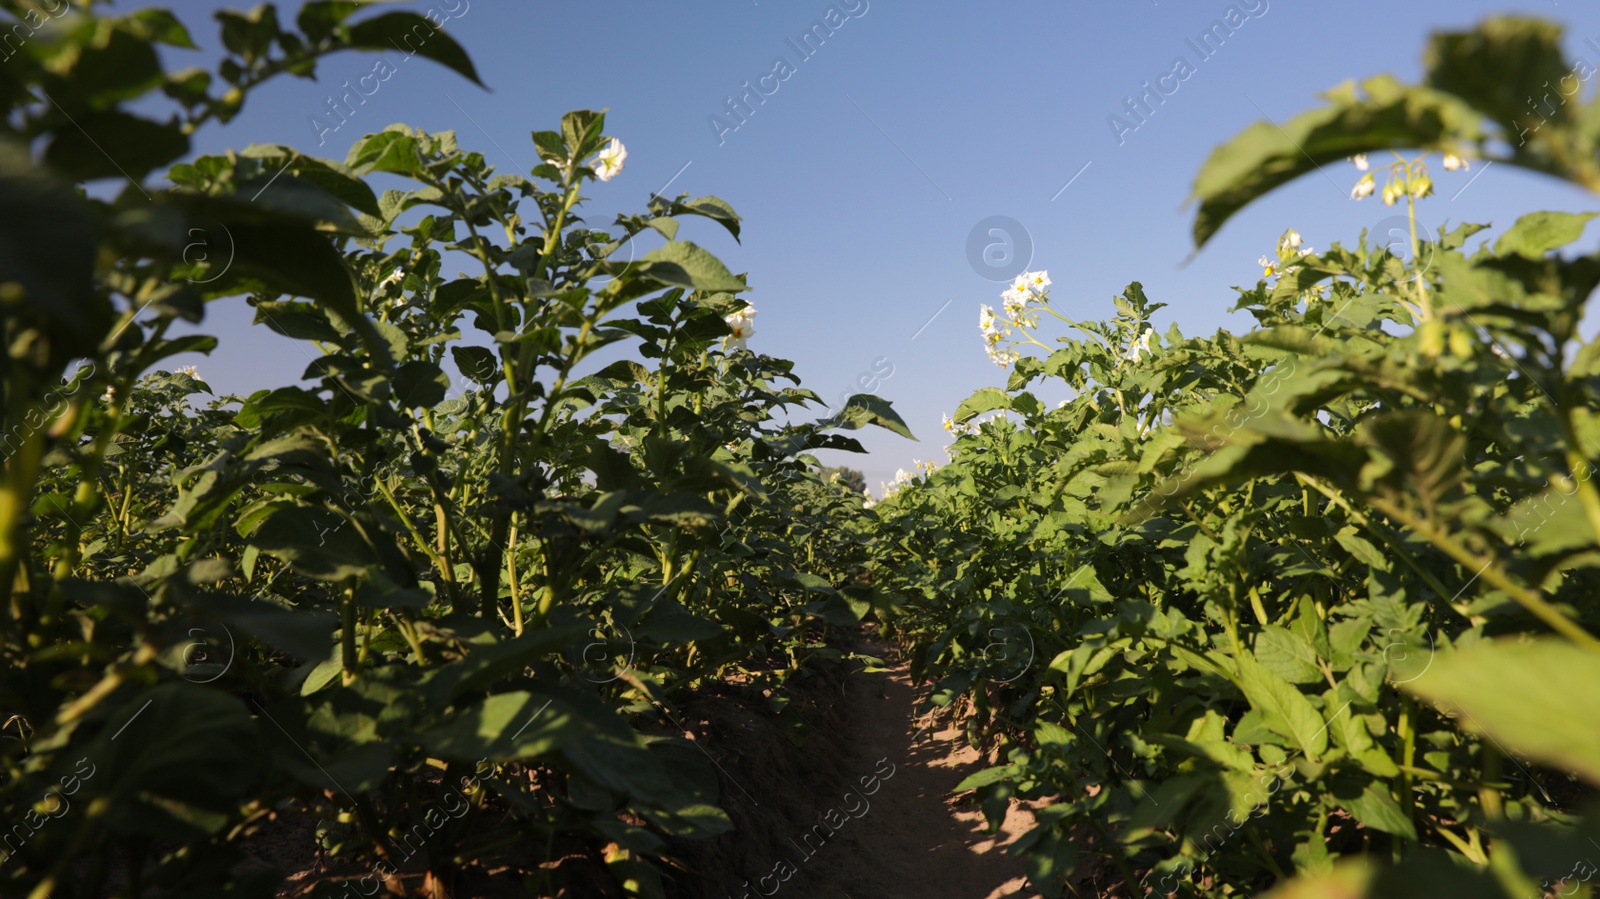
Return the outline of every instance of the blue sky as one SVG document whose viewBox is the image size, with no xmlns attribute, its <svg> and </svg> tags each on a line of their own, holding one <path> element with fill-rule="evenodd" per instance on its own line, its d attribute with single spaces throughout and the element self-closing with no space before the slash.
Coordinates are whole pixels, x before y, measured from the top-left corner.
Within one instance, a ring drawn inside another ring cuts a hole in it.
<svg viewBox="0 0 1600 899">
<path fill-rule="evenodd" d="M 1254 284 L 1257 258 L 1290 226 L 1316 247 L 1349 240 L 1395 214 L 1375 198 L 1356 204 L 1346 194 L 1358 175 L 1349 165 L 1304 178 L 1243 212 L 1191 260 L 1189 189 L 1210 150 L 1256 120 L 1291 118 L 1337 82 L 1387 71 L 1414 81 L 1426 36 L 1435 29 L 1465 27 L 1494 12 L 1516 11 L 1552 18 L 1568 26 L 1568 55 L 1600 66 L 1600 11 L 1588 4 L 1451 2 L 1127 0 L 1121 3 L 766 0 L 585 4 L 434 0 L 393 7 L 434 11 L 474 59 L 489 92 L 420 57 L 389 54 L 397 70 L 322 147 L 312 121 L 343 81 L 371 73 L 376 57 L 352 53 L 323 61 L 316 82 L 285 78 L 256 91 L 235 123 L 200 134 L 197 153 L 263 141 L 341 160 L 354 138 L 398 121 L 432 131 L 449 129 L 503 170 L 524 170 L 535 162 L 529 131 L 555 128 L 562 113 L 573 108 L 608 108 L 608 129 L 630 151 L 624 172 L 590 191 L 590 222 L 603 225 L 618 211 L 642 210 L 650 192 L 716 194 L 745 217 L 742 246 L 711 224 L 690 220 L 679 236 L 703 244 L 749 278 L 759 315 L 751 349 L 794 360 L 805 385 L 832 399 L 865 376 L 922 438 L 917 444 L 878 430 L 859 433 L 871 455 L 825 454 L 864 471 L 873 488 L 916 458 L 944 461 L 941 417 L 978 387 L 1004 384 L 1005 373 L 985 357 L 977 325 L 978 305 L 998 302 L 997 274 L 969 262 L 968 241 L 978 223 L 1002 215 L 1020 224 L 1033 267 L 1050 270 L 1053 303 L 1071 318 L 1108 317 L 1112 296 L 1137 279 L 1185 334 L 1248 329 L 1249 316 L 1229 313 L 1236 285 Z M 1435 174 L 1438 194 L 1421 205 L 1424 223 L 1506 223 L 1533 209 L 1593 210 L 1596 200 L 1577 189 L 1503 166 Z M 279 337 L 252 326 L 242 299 L 212 303 L 202 330 L 220 337 L 221 350 L 195 362 L 218 392 L 244 392 L 295 380 L 307 361 Z M 1117 135 L 1108 120 L 1181 57 L 1196 69 L 1138 130 Z M 724 102 L 772 72 L 779 57 L 793 68 L 736 131 Z M 230 4 L 185 0 L 174 5 L 204 49 L 218 45 L 210 11 Z M 1241 25 L 1206 59 L 1189 42 L 1236 5 Z M 805 59 L 791 42 L 834 5 L 839 28 Z M 210 53 L 169 52 L 173 65 L 197 65 Z"/>
</svg>

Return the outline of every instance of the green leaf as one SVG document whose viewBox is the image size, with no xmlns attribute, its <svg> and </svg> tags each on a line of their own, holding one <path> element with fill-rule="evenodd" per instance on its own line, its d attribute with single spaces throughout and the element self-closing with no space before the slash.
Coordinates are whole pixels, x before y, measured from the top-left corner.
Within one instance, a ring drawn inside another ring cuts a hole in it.
<svg viewBox="0 0 1600 899">
<path fill-rule="evenodd" d="M 432 754 L 451 761 L 474 762 L 485 758 L 500 762 L 528 759 L 550 754 L 583 733 L 572 714 L 549 700 L 524 691 L 515 691 L 494 695 L 452 716 L 444 724 L 419 734 L 419 742 Z"/>
<path fill-rule="evenodd" d="M 1019 772 L 1013 764 L 984 769 L 968 776 L 950 791 L 954 794 L 962 793 L 1014 777 Z"/>
<path fill-rule="evenodd" d="M 999 409 L 1011 409 L 1011 397 L 1003 390 L 993 387 L 983 387 L 970 396 L 958 406 L 954 418 L 956 422 L 963 423 L 976 416 Z"/>
<path fill-rule="evenodd" d="M 1025 858 L 1026 869 L 1030 882 L 1045 896 L 1053 899 L 1062 895 L 1062 886 L 1077 868 L 1079 851 L 1075 835 L 1066 834 L 1048 824 L 1042 824 L 1040 828 L 1050 828 L 1031 847 Z"/>
<path fill-rule="evenodd" d="M 1429 411 L 1407 411 L 1381 414 L 1364 420 L 1357 430 L 1358 439 L 1376 449 L 1380 455 L 1361 470 L 1363 485 L 1381 481 L 1390 489 L 1397 492 L 1415 492 L 1427 507 L 1438 502 L 1461 479 L 1466 443 L 1465 437 L 1444 418 Z"/>
<path fill-rule="evenodd" d="M 1335 534 L 1335 540 L 1358 561 L 1376 569 L 1385 571 L 1389 570 L 1389 563 L 1380 551 L 1369 541 L 1357 535 L 1354 528 L 1347 528 Z"/>
<path fill-rule="evenodd" d="M 100 823 L 123 834 L 194 840 L 218 831 L 237 810 L 236 802 L 254 788 L 262 770 L 261 731 L 243 702 L 221 691 L 183 683 L 169 683 L 146 690 L 132 691 L 105 716 L 102 729 L 82 753 L 96 770 L 85 780 L 86 800 L 104 796 L 110 803 Z"/>
<path fill-rule="evenodd" d="M 97 243 L 94 217 L 69 186 L 30 164 L 25 149 L 9 141 L 0 141 L 0 205 L 7 213 L 0 217 L 0 280 L 21 286 L 23 304 L 52 323 L 50 329 L 64 342 L 62 361 L 73 356 L 93 356 L 95 346 L 110 328 L 114 315 L 110 303 L 96 292 L 93 276 Z"/>
<path fill-rule="evenodd" d="M 916 440 L 910 429 L 894 410 L 890 402 L 872 394 L 853 394 L 837 414 L 819 423 L 823 428 L 834 427 L 853 429 L 870 424 L 882 427 L 908 439 Z"/>
<path fill-rule="evenodd" d="M 1494 253 L 1503 256 L 1515 254 L 1531 259 L 1540 259 L 1551 250 L 1574 242 L 1581 236 L 1587 223 L 1600 213 L 1569 213 L 1549 211 L 1540 211 L 1523 215 L 1495 242 Z"/>
<path fill-rule="evenodd" d="M 307 224 L 302 225 L 237 218 L 220 222 L 231 238 L 234 254 L 232 263 L 224 273 L 207 286 L 213 296 L 251 289 L 246 278 L 253 278 L 275 291 L 319 301 L 346 323 L 353 326 L 364 320 L 359 311 L 354 284 L 344 259 L 326 235 Z"/>
<path fill-rule="evenodd" d="M 1597 542 L 1597 537 L 1579 498 L 1574 495 L 1566 495 L 1553 487 L 1518 501 L 1494 524 L 1530 557 L 1591 547 Z"/>
<path fill-rule="evenodd" d="M 194 624 L 198 626 L 208 621 L 220 622 L 226 633 L 235 642 L 230 648 L 235 655 L 246 648 L 236 641 L 254 639 L 265 645 L 301 659 L 317 659 L 326 656 L 338 621 L 332 615 L 307 609 L 287 609 L 270 603 L 221 594 L 200 594 L 186 599 L 183 603 L 186 612 L 194 618 Z M 216 633 L 209 628 L 204 628 L 207 637 Z M 233 660 L 231 656 L 221 661 L 230 665 Z"/>
<path fill-rule="evenodd" d="M 350 47 L 381 51 L 386 53 L 398 50 L 409 55 L 419 55 L 444 65 L 482 87 L 482 83 L 469 56 L 463 48 L 441 28 L 436 28 L 425 16 L 412 12 L 392 12 L 349 25 L 348 30 Z"/>
<path fill-rule="evenodd" d="M 740 292 L 747 288 L 743 278 L 735 276 L 711 253 L 690 242 L 672 240 L 645 256 L 635 268 L 662 284 L 706 291 Z"/>
<path fill-rule="evenodd" d="M 444 371 L 432 361 L 414 360 L 400 365 L 393 375 L 393 395 L 402 408 L 431 408 L 443 401 L 450 387 L 450 380 Z"/>
<path fill-rule="evenodd" d="M 358 210 L 372 216 L 383 218 L 384 213 L 371 187 L 344 166 L 330 161 L 304 155 L 291 148 L 280 145 L 251 145 L 239 152 L 241 157 L 261 158 L 272 172 L 284 171 L 317 186 L 332 196 Z"/>
<path fill-rule="evenodd" d="M 517 674 L 539 662 L 554 657 L 560 648 L 578 632 L 575 626 L 529 630 L 520 636 L 487 646 L 477 646 L 463 659 L 430 670 L 424 681 L 424 696 L 433 704 L 442 706 L 472 692 L 490 689 L 499 681 Z"/>
<path fill-rule="evenodd" d="M 1241 688 L 1252 706 L 1262 713 L 1264 726 L 1289 739 L 1315 762 L 1327 749 L 1327 735 L 1323 717 L 1302 693 L 1280 676 L 1266 669 L 1246 653 L 1236 660 L 1239 670 Z"/>
<path fill-rule="evenodd" d="M 1423 675 L 1399 686 L 1444 708 L 1462 713 L 1462 726 L 1482 731 L 1511 752 L 1580 775 L 1594 784 L 1600 784 L 1600 708 L 1600 656 L 1561 639 L 1545 638 L 1536 640 L 1486 642 L 1436 657 Z"/>
<path fill-rule="evenodd" d="M 715 196 L 709 195 L 685 201 L 686 193 L 673 202 L 658 195 L 653 195 L 650 204 L 651 211 L 658 216 L 698 215 L 710 218 L 721 224 L 738 240 L 740 235 L 740 218 L 727 202 Z"/>
<path fill-rule="evenodd" d="M 1266 624 L 1257 636 L 1254 647 L 1255 656 L 1262 666 L 1291 683 L 1301 684 L 1316 683 L 1323 680 L 1321 669 L 1316 665 L 1317 659 L 1315 650 L 1303 637 L 1280 626 Z"/>
<path fill-rule="evenodd" d="M 487 386 L 496 383 L 502 375 L 499 361 L 493 352 L 484 347 L 472 346 L 451 346 L 451 354 L 458 368 L 464 376 L 479 384 Z"/>
<path fill-rule="evenodd" d="M 162 85 L 165 79 L 159 56 L 144 27 L 137 20 L 132 22 L 101 21 L 76 28 L 78 40 L 44 38 L 42 43 L 26 49 L 43 49 L 50 61 L 46 64 L 54 76 L 44 83 L 49 94 L 49 107 L 82 124 L 85 117 L 96 113 L 115 112 L 119 103 L 140 97 Z M 83 133 L 71 123 L 60 123 L 58 133 Z M 178 125 L 162 126 L 176 135 Z M 102 142 L 101 146 L 115 153 L 117 148 Z"/>
<path fill-rule="evenodd" d="M 1559 119 L 1572 114 L 1565 103 L 1539 114 L 1530 105 L 1529 96 L 1539 97 L 1541 85 L 1554 85 L 1575 70 L 1562 58 L 1562 26 L 1543 20 L 1517 17 L 1492 17 L 1470 31 L 1443 32 L 1433 35 L 1424 56 L 1427 83 L 1432 87 L 1459 96 L 1501 124 L 1511 136 L 1517 135 L 1523 126 L 1532 126 L 1535 114 L 1541 121 L 1547 116 Z"/>
<path fill-rule="evenodd" d="M 1360 795 L 1354 799 L 1341 801 L 1341 805 L 1362 825 L 1413 840 L 1418 838 L 1413 822 L 1406 817 L 1392 794 L 1379 782 L 1368 783 Z"/>
<path fill-rule="evenodd" d="M 1478 114 L 1460 98 L 1425 87 L 1404 87 L 1389 76 L 1379 76 L 1361 84 L 1365 96 L 1359 96 L 1349 81 L 1325 95 L 1330 105 L 1301 114 L 1280 125 L 1268 121 L 1258 122 L 1212 152 L 1196 178 L 1193 196 L 1201 202 L 1192 231 L 1197 249 L 1202 246 L 1240 209 L 1279 186 L 1328 165 L 1334 172 L 1350 172 L 1350 186 L 1355 185 L 1354 169 L 1342 164 L 1351 155 L 1385 150 L 1435 146 L 1448 141 L 1465 145 L 1480 134 Z"/>
<path fill-rule="evenodd" d="M 262 301 L 255 304 L 257 312 L 256 323 L 265 325 L 270 329 L 291 339 L 320 341 L 338 345 L 341 335 L 329 322 L 325 311 L 312 304 L 290 301 L 286 302 Z"/>
<path fill-rule="evenodd" d="M 174 126 L 155 122 L 117 110 L 76 115 L 76 126 L 57 130 L 44 157 L 47 166 L 75 180 L 92 180 L 104 178 L 128 179 L 137 184 L 146 174 L 181 157 L 189 151 L 189 139 Z"/>
<path fill-rule="evenodd" d="M 293 566 L 302 575 L 326 581 L 335 582 L 360 575 L 376 561 L 369 548 L 358 536 L 359 530 L 332 512 L 301 507 L 287 507 L 274 512 L 250 538 L 250 545 Z"/>
<path fill-rule="evenodd" d="M 120 20 L 121 27 L 149 42 L 157 42 L 187 49 L 197 49 L 186 27 L 168 10 L 156 8 L 137 10 Z"/>
<path fill-rule="evenodd" d="M 282 32 L 277 20 L 275 7 L 263 4 L 245 13 L 225 9 L 216 13 L 215 18 L 222 24 L 221 35 L 224 46 L 232 53 L 239 55 L 248 61 L 263 57 Z"/>
<path fill-rule="evenodd" d="M 420 146 L 417 140 L 409 134 L 399 130 L 388 130 L 374 134 L 368 135 L 353 145 L 345 161 L 345 166 L 359 174 L 374 172 L 388 172 L 397 174 L 414 175 L 422 172 L 422 162 Z"/>
</svg>

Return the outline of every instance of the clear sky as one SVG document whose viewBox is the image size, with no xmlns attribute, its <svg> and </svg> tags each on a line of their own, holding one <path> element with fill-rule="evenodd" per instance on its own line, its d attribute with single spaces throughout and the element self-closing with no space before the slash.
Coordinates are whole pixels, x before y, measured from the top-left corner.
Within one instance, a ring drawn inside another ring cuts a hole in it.
<svg viewBox="0 0 1600 899">
<path fill-rule="evenodd" d="M 535 162 L 529 131 L 555 128 L 564 110 L 609 108 L 608 131 L 628 145 L 627 169 L 591 190 L 590 222 L 604 225 L 616 211 L 641 210 L 652 191 L 722 196 L 745 218 L 742 246 L 711 223 L 689 219 L 679 236 L 706 245 L 736 271 L 748 272 L 759 314 L 751 349 L 794 360 L 805 385 L 832 400 L 863 377 L 907 419 L 919 444 L 875 429 L 859 433 L 871 455 L 826 454 L 865 472 L 873 489 L 915 458 L 944 461 L 941 418 L 978 387 L 1004 384 L 1005 373 L 986 359 L 976 321 L 980 303 L 998 304 L 999 274 L 968 259 L 973 229 L 995 215 L 1018 222 L 1017 245 L 1031 244 L 1031 267 L 1050 270 L 1055 305 L 1071 318 L 1108 317 L 1113 295 L 1135 279 L 1186 334 L 1249 329 L 1249 316 L 1229 313 L 1236 286 L 1255 283 L 1258 258 L 1291 226 L 1318 248 L 1378 226 L 1398 210 L 1347 197 L 1358 173 L 1346 164 L 1302 179 L 1241 213 L 1192 261 L 1187 197 L 1196 172 L 1212 148 L 1263 117 L 1281 122 L 1313 105 L 1318 91 L 1385 70 L 1415 81 L 1428 32 L 1469 25 L 1494 12 L 1515 11 L 1552 18 L 1568 26 L 1567 54 L 1600 66 L 1600 9 L 1591 3 L 1254 0 L 1126 0 L 1102 3 L 869 0 L 694 0 L 687 2 L 554 3 L 517 0 L 434 0 L 393 7 L 435 11 L 474 59 L 489 92 L 424 59 L 389 53 L 397 70 L 322 147 L 311 121 L 340 83 L 372 72 L 375 56 L 349 53 L 322 62 L 316 82 L 284 77 L 255 92 L 234 124 L 202 132 L 198 153 L 263 141 L 342 160 L 353 139 L 398 121 L 433 131 L 449 129 L 503 170 L 524 170 Z M 1424 223 L 1506 223 L 1532 209 L 1594 210 L 1596 198 L 1537 175 L 1481 165 L 1464 174 L 1434 171 L 1438 194 L 1421 205 Z M 193 361 L 218 392 L 244 392 L 297 379 L 307 361 L 281 338 L 248 325 L 250 312 L 241 299 L 212 303 L 202 330 L 220 336 L 221 350 Z M 1196 69 L 1138 130 L 1117 135 L 1108 120 L 1181 58 Z M 209 12 L 232 3 L 180 0 L 173 4 L 204 49 L 219 45 Z M 1242 24 L 1206 59 L 1189 42 L 1233 7 Z M 724 103 L 777 70 L 764 84 L 771 92 L 738 129 Z M 791 43 L 833 7 L 838 29 L 806 57 Z M 200 63 L 192 50 L 167 53 L 174 66 Z"/>
</svg>

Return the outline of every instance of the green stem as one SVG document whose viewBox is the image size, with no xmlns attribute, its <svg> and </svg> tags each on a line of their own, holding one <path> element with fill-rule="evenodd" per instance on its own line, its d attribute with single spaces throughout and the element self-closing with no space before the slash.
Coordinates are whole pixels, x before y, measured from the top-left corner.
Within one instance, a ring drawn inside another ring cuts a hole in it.
<svg viewBox="0 0 1600 899">
<path fill-rule="evenodd" d="M 341 606 L 342 625 L 341 630 L 341 654 L 343 670 L 343 683 L 347 685 L 355 680 L 359 663 L 355 635 L 356 629 L 357 603 L 355 590 L 353 584 L 346 586 Z"/>
<path fill-rule="evenodd" d="M 1480 557 L 1461 545 L 1450 535 L 1436 528 L 1431 523 L 1413 515 L 1392 502 L 1378 497 L 1369 497 L 1367 502 L 1380 512 L 1404 524 L 1467 568 L 1481 572 L 1482 579 L 1504 591 L 1528 611 L 1552 629 L 1589 651 L 1600 651 L 1600 641 L 1546 600 L 1536 591 L 1514 581 L 1497 565 L 1493 557 Z"/>
</svg>

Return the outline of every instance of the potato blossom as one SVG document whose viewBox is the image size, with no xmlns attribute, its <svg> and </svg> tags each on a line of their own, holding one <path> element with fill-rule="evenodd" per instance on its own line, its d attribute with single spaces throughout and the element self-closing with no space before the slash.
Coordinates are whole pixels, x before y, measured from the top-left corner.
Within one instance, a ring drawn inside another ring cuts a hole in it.
<svg viewBox="0 0 1600 899">
<path fill-rule="evenodd" d="M 1126 355 L 1127 361 L 1135 361 L 1145 352 L 1149 352 L 1151 341 L 1154 335 L 1153 329 L 1147 328 L 1140 336 L 1133 341 Z"/>
<path fill-rule="evenodd" d="M 611 138 L 607 146 L 600 151 L 596 161 L 595 174 L 600 181 L 609 181 L 623 169 L 627 153 L 623 144 L 617 138 Z"/>
<path fill-rule="evenodd" d="M 1011 349 L 1001 347 L 1001 341 L 1012 338 L 1014 329 L 1025 331 L 1038 326 L 1040 308 L 1048 303 L 1048 289 L 1052 282 L 1046 270 L 1023 272 L 1014 279 L 1010 287 L 1001 293 L 1005 318 L 998 318 L 993 307 L 986 304 L 980 307 L 980 326 L 989 358 L 1001 367 L 1007 367 L 1020 359 L 1020 355 Z M 1038 343 L 1024 334 L 1022 341 Z"/>
<path fill-rule="evenodd" d="M 725 348 L 734 347 L 743 350 L 747 350 L 747 342 L 749 337 L 754 336 L 755 332 L 753 321 L 756 311 L 753 307 L 747 307 L 725 318 L 725 322 L 732 333 L 725 341 Z"/>
</svg>

